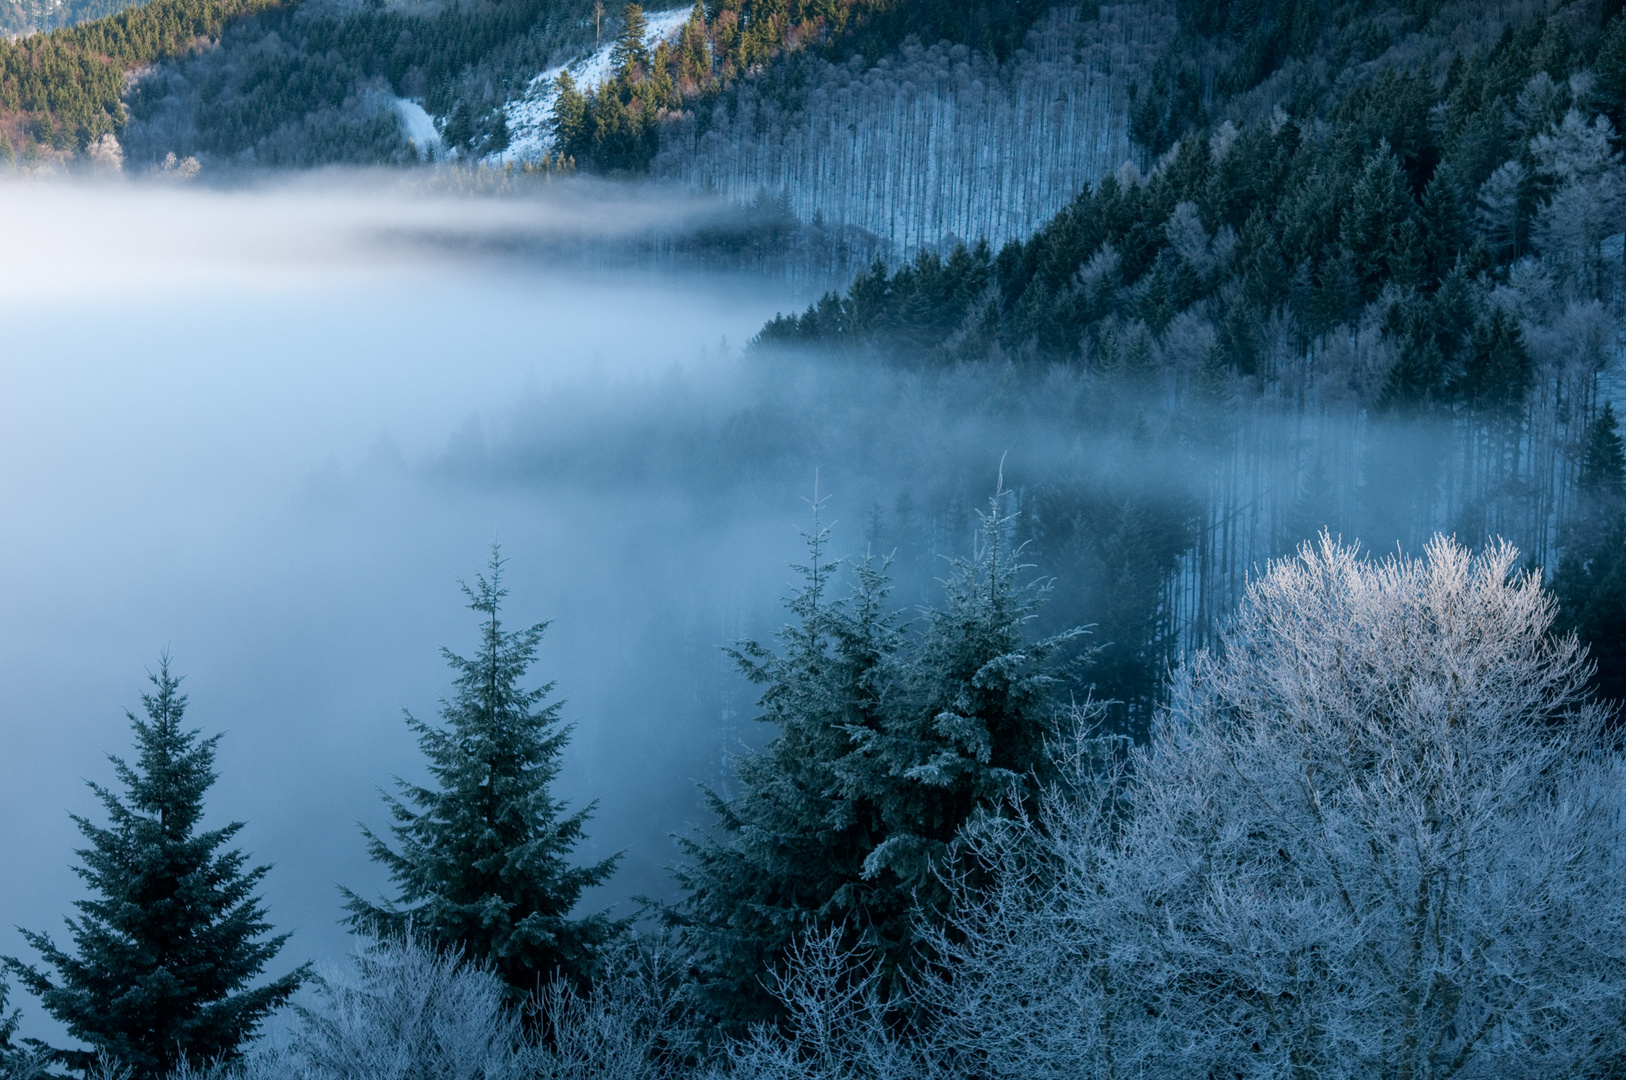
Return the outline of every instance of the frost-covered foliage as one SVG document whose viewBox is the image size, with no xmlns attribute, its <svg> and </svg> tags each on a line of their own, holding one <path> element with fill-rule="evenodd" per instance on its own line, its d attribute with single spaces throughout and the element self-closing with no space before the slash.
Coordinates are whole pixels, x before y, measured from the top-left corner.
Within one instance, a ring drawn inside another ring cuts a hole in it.
<svg viewBox="0 0 1626 1080">
<path fill-rule="evenodd" d="M 867 955 L 843 946 L 840 933 L 832 931 L 806 937 L 791 950 L 785 965 L 766 982 L 783 1007 L 787 1020 L 780 1029 L 763 1027 L 728 1046 L 725 1059 L 730 1075 L 755 1080 L 889 1080 L 924 1073 L 935 1064 L 929 1039 L 901 1040 L 894 1027 L 894 1013 L 883 1001 L 880 980 Z"/>
<path fill-rule="evenodd" d="M 1055 803 L 1044 826 L 986 847 L 1004 873 L 945 947 L 955 971 L 934 993 L 947 1036 L 989 1076 L 1248 1076 L 1593 1076 L 1625 1048 L 1619 1018 L 1626 999 L 1626 842 L 1621 814 L 1626 781 L 1619 755 L 1597 748 L 1601 711 L 1583 693 L 1589 665 L 1574 639 L 1549 636 L 1555 607 L 1534 576 L 1511 574 L 1516 552 L 1498 544 L 1475 556 L 1454 542 L 1436 538 L 1423 558 L 1372 562 L 1325 538 L 1255 582 L 1218 655 L 1200 654 L 1183 670 L 1151 744 L 1130 754 L 1126 770 L 1086 783 Z"/>
<path fill-rule="evenodd" d="M 659 1080 L 686 1075 L 697 1057 L 702 1033 L 693 1027 L 683 1003 L 683 974 L 674 955 L 660 945 L 626 939 L 607 957 L 600 977 L 587 992 L 578 992 L 563 981 L 555 981 L 533 1004 L 539 1040 L 531 1054 L 539 1073 L 555 1080 Z"/>
<path fill-rule="evenodd" d="M 505 987 L 499 978 L 452 955 L 437 952 L 415 937 L 360 947 L 348 967 L 329 969 L 316 984 L 312 1000 L 299 1006 L 297 1030 L 285 1047 L 252 1060 L 245 1069 L 245 1080 L 291 1077 L 309 1080 L 518 1080 L 527 1074 L 519 1014 L 507 1006 Z"/>
<path fill-rule="evenodd" d="M 629 946 L 608 959 L 603 978 L 585 995 L 560 980 L 543 989 L 524 1010 L 514 1007 L 504 983 L 493 973 L 456 955 L 437 951 L 415 935 L 380 941 L 362 941 L 348 964 L 327 969 L 296 1008 L 294 1023 L 283 1039 L 236 1064 L 203 1071 L 183 1069 L 172 1080 L 341 1080 L 664 1080 L 692 1060 L 692 1033 L 680 1023 L 673 967 L 659 950 Z"/>
<path fill-rule="evenodd" d="M 749 201 L 761 188 L 784 192 L 799 219 L 859 226 L 902 250 L 955 235 L 998 242 L 1026 235 L 1064 206 L 1082 185 L 1134 157 L 1129 140 L 1130 83 L 1145 78 L 1174 25 L 1171 4 L 1105 5 L 1094 18 L 1067 6 L 1051 12 L 1030 32 L 1023 48 L 1003 62 L 950 43 L 911 43 L 874 65 L 861 57 L 837 63 L 807 53 L 789 58 L 759 77 L 742 81 L 716 105 L 705 104 L 664 126 L 652 173 Z"/>
<path fill-rule="evenodd" d="M 308 999 L 297 1007 L 297 1021 L 288 1039 L 244 1063 L 240 1080 L 515 1080 L 540 1076 L 561 1080 L 660 1080 L 686 1059 L 691 1035 L 679 1024 L 674 974 L 662 953 L 629 946 L 607 959 L 604 975 L 592 991 L 581 995 L 563 980 L 547 985 L 523 1010 L 513 1006 L 506 987 L 496 975 L 455 955 L 437 951 L 415 936 L 362 944 L 348 966 L 327 970 Z"/>
</svg>

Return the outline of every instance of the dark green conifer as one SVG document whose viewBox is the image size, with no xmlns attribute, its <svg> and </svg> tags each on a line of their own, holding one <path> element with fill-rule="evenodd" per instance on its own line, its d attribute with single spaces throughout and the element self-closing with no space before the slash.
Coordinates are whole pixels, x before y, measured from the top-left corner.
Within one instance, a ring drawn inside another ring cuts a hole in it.
<svg viewBox="0 0 1626 1080">
<path fill-rule="evenodd" d="M 706 792 L 718 820 L 717 834 L 681 841 L 689 860 L 676 874 L 686 898 L 664 914 L 686 942 L 697 974 L 694 991 L 701 1010 L 734 1030 L 778 1014 L 763 977 L 781 964 L 798 935 L 844 926 L 848 944 L 884 951 L 908 939 L 910 900 L 864 875 L 864 862 L 880 838 L 877 798 L 883 793 L 859 749 L 885 727 L 899 689 L 901 634 L 885 603 L 889 587 L 884 562 L 869 558 L 855 568 L 852 594 L 832 601 L 827 595 L 837 564 L 825 560 L 828 531 L 818 525 L 816 504 L 814 529 L 807 536 L 808 562 L 797 567 L 804 584 L 786 604 L 796 621 L 778 631 L 779 652 L 750 640 L 730 651 L 744 675 L 763 688 L 759 720 L 775 725 L 778 733 L 762 751 L 737 760 L 736 775 L 741 794 L 731 802 Z"/>
<path fill-rule="evenodd" d="M 112 756 L 125 796 L 91 783 L 111 822 L 104 828 L 76 815 L 74 820 L 91 845 L 76 852 L 85 865 L 74 868 L 96 896 L 76 903 L 80 916 L 66 919 L 76 950 L 70 955 L 44 934 L 22 931 L 56 976 L 8 956 L 4 963 L 68 1031 L 92 1049 L 57 1054 L 74 1068 L 89 1070 L 98 1052 L 108 1054 L 142 1078 L 163 1076 L 184 1063 L 194 1067 L 233 1058 L 269 1013 L 286 1001 L 308 975 L 306 966 L 258 987 L 251 985 L 289 936 L 270 936 L 262 902 L 254 893 L 269 867 L 245 868 L 241 850 L 219 850 L 244 826 L 239 822 L 200 832 L 204 794 L 217 777 L 212 767 L 219 735 L 204 739 L 181 725 L 186 701 L 165 657 L 151 679 L 157 691 L 142 696 L 146 720 L 130 714 L 140 755 L 133 767 Z"/>
<path fill-rule="evenodd" d="M 1399 234 L 1400 226 L 1408 217 L 1411 204 L 1407 192 L 1405 175 L 1387 142 L 1382 142 L 1366 156 L 1352 192 L 1351 203 L 1340 220 L 1340 240 L 1345 249 L 1349 251 L 1365 297 L 1369 299 L 1375 297 L 1393 264 L 1411 266 L 1414 246 L 1420 254 L 1421 239 L 1414 234 L 1404 237 Z"/>
<path fill-rule="evenodd" d="M 651 61 L 650 54 L 646 42 L 648 35 L 647 21 L 640 5 L 628 3 L 622 11 L 623 28 L 611 53 L 611 62 L 613 70 L 630 81 L 638 78 L 648 71 Z"/>
<path fill-rule="evenodd" d="M 553 133 L 561 155 L 583 160 L 590 154 L 592 143 L 589 102 L 577 87 L 569 72 L 565 70 L 557 78 L 553 126 Z"/>
<path fill-rule="evenodd" d="M 506 632 L 500 621 L 502 559 L 494 546 L 488 574 L 463 587 L 471 609 L 482 616 L 480 652 L 469 658 L 441 650 L 456 674 L 454 699 L 441 704 L 442 727 L 406 715 L 428 761 L 435 787 L 396 780 L 404 798 L 387 796 L 396 848 L 364 826 L 371 857 L 387 867 L 399 893 L 395 900 L 374 904 L 344 889 L 352 927 L 376 935 L 412 935 L 490 966 L 520 997 L 559 976 L 581 985 L 590 981 L 602 946 L 622 927 L 602 912 L 574 920 L 569 916 L 584 890 L 608 879 L 619 856 L 586 866 L 572 866 L 567 857 L 582 839 L 593 804 L 572 814 L 549 793 L 571 727 L 560 724 L 561 701 L 546 704 L 553 682 L 530 691 L 521 687 L 548 623 Z"/>
<path fill-rule="evenodd" d="M 1022 568 L 1007 540 L 1012 520 L 996 510 L 986 517 L 976 557 L 956 563 L 944 609 L 930 613 L 924 640 L 914 650 L 885 604 L 889 585 L 885 565 L 871 558 L 855 567 L 852 594 L 837 601 L 824 598 L 835 565 L 824 560 L 827 533 L 814 524 L 801 590 L 787 604 L 797 621 L 780 632 L 780 651 L 747 641 L 734 654 L 746 674 L 764 687 L 762 719 L 779 729 L 766 749 L 738 763 L 739 796 L 731 801 L 712 796 L 719 832 L 684 844 L 690 861 L 677 874 L 687 896 L 664 913 L 687 945 L 696 974 L 696 1003 L 706 1015 L 735 1030 L 778 1013 L 765 981 L 801 935 L 841 928 L 845 945 L 862 950 L 876 963 L 890 992 L 917 962 L 922 923 L 941 918 L 950 897 L 943 878 L 960 869 L 962 831 L 981 813 L 996 812 L 1036 781 L 1052 719 L 1050 670 L 1056 651 L 1078 631 L 1034 643 L 1027 633 L 1040 590 L 1017 584 Z"/>
<path fill-rule="evenodd" d="M 1463 370 L 1456 389 L 1463 401 L 1482 416 L 1505 418 L 1517 413 L 1522 406 L 1532 377 L 1532 365 L 1517 321 L 1500 308 L 1494 308 L 1488 320 L 1483 320 L 1476 326 L 1464 360 Z"/>
<path fill-rule="evenodd" d="M 1049 585 L 1043 582 L 1021 583 L 1020 576 L 1029 569 L 1009 540 L 1014 518 L 1001 510 L 1008 493 L 1000 490 L 981 519 L 977 549 L 971 558 L 956 560 L 945 584 L 946 604 L 926 614 L 927 630 L 910 672 L 911 694 L 881 732 L 866 737 L 861 751 L 885 793 L 879 807 L 884 838 L 864 860 L 864 876 L 890 882 L 930 912 L 948 901 L 940 876 L 954 866 L 962 830 L 979 813 L 993 811 L 1026 795 L 1046 770 L 1045 741 L 1053 735 L 1055 673 L 1060 651 L 1086 632 L 1075 627 L 1039 641 L 1031 640 L 1031 627 Z"/>
</svg>

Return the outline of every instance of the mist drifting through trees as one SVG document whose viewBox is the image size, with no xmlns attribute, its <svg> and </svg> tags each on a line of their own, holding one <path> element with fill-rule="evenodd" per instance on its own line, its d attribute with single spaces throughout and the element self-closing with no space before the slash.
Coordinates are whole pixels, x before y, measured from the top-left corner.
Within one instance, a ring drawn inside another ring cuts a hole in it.
<svg viewBox="0 0 1626 1080">
<path fill-rule="evenodd" d="M 1191 0 L 1079 5 L 1038 0 L 708 0 L 667 12 L 578 0 L 154 0 L 122 10 L 0 1 L 0 58 L 0 518 L 0 889 L 0 1036 L 0 1080 L 590 1080 L 947 1080 L 951 1077 L 1606 1077 L 1626 1071 L 1626 719 L 1626 471 L 1620 354 L 1626 318 L 1626 4 L 1621 0 Z"/>
</svg>

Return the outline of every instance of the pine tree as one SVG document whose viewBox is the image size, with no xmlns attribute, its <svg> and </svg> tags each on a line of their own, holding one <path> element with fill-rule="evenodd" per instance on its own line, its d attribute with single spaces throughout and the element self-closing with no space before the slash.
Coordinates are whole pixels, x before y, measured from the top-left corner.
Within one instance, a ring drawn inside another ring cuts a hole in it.
<svg viewBox="0 0 1626 1080">
<path fill-rule="evenodd" d="M 1407 196 L 1405 175 L 1386 142 L 1382 142 L 1365 157 L 1360 175 L 1353 188 L 1350 205 L 1340 220 L 1340 240 L 1351 255 L 1366 298 L 1373 299 L 1393 262 L 1409 263 L 1412 247 L 1421 247 L 1414 238 L 1400 236 L 1399 227 L 1408 217 L 1411 202 Z"/>
<path fill-rule="evenodd" d="M 898 685 L 903 637 L 885 603 L 889 587 L 885 562 L 867 558 L 855 568 L 852 595 L 833 601 L 826 596 L 836 564 L 825 560 L 829 531 L 819 526 L 817 501 L 813 530 L 806 535 L 809 557 L 798 569 L 804 585 L 786 604 L 796 621 L 779 631 L 780 652 L 750 640 L 729 651 L 744 674 L 763 688 L 760 720 L 778 728 L 768 747 L 735 763 L 740 795 L 731 802 L 706 792 L 718 821 L 718 835 L 682 841 L 690 862 L 675 874 L 686 898 L 663 914 L 680 931 L 697 973 L 694 990 L 699 1008 L 733 1030 L 777 1015 L 778 1005 L 763 981 L 764 974 L 782 965 L 799 935 L 845 927 L 846 944 L 884 952 L 909 938 L 910 899 L 866 877 L 862 868 L 879 839 L 878 785 L 858 749 L 885 727 Z"/>
<path fill-rule="evenodd" d="M 1507 418 L 1517 414 L 1522 407 L 1532 378 L 1531 362 L 1517 321 L 1500 308 L 1491 311 L 1491 317 L 1476 326 L 1457 389 L 1464 401 L 1477 413 L 1488 417 Z"/>
<path fill-rule="evenodd" d="M 865 858 L 864 876 L 891 882 L 928 912 L 941 910 L 948 901 L 942 875 L 955 869 L 963 830 L 981 813 L 994 812 L 1030 793 L 1046 767 L 1046 740 L 1052 737 L 1056 664 L 1062 650 L 1086 632 L 1076 627 L 1039 641 L 1029 641 L 1030 628 L 1048 586 L 1044 582 L 1019 583 L 1019 576 L 1029 568 L 1008 540 L 1014 518 L 1001 510 L 1008 493 L 1000 489 L 982 518 L 974 557 L 957 561 L 945 586 L 946 604 L 927 613 L 927 630 L 910 673 L 913 685 L 907 707 L 861 748 L 876 775 L 887 778 L 887 791 L 879 806 L 885 839 Z"/>
<path fill-rule="evenodd" d="M 193 1066 L 234 1058 L 268 1014 L 285 1002 L 308 976 L 308 965 L 260 986 L 250 986 L 289 936 L 269 936 L 263 903 L 253 894 L 269 867 L 246 868 L 241 850 L 219 851 L 244 825 L 240 822 L 200 832 L 204 794 L 217 778 L 213 766 L 218 735 L 205 739 L 181 726 L 186 702 L 165 656 L 151 679 L 157 691 L 142 696 L 146 720 L 129 713 L 140 755 L 134 767 L 111 756 L 125 796 L 91 783 L 111 822 L 107 828 L 75 815 L 74 820 L 91 845 L 76 852 L 85 865 L 75 868 L 97 897 L 76 902 L 80 917 L 66 919 L 76 950 L 72 955 L 58 948 L 47 935 L 23 930 L 25 938 L 57 973 L 55 978 L 10 956 L 4 963 L 72 1035 L 90 1045 L 91 1051 L 63 1051 L 57 1055 L 74 1067 L 88 1070 L 98 1052 L 110 1054 L 139 1077 L 160 1077 L 184 1063 Z"/>
<path fill-rule="evenodd" d="M 481 650 L 469 659 L 442 649 L 455 673 L 456 698 L 442 703 L 442 727 L 406 715 L 428 761 L 435 788 L 396 780 L 404 798 L 386 797 L 398 850 L 364 826 L 370 855 L 388 869 L 400 895 L 377 905 L 345 889 L 351 927 L 380 937 L 411 935 L 493 967 L 518 997 L 559 976 L 584 986 L 592 977 L 600 950 L 623 926 L 601 912 L 575 920 L 569 917 L 584 890 L 607 880 L 620 856 L 585 866 L 572 866 L 567 857 L 581 839 L 595 803 L 572 814 L 549 794 L 571 728 L 560 723 L 561 702 L 545 703 L 555 684 L 527 691 L 521 687 L 548 623 L 505 632 L 500 621 L 502 557 L 494 545 L 487 577 L 477 575 L 474 587 L 462 585 L 471 609 L 482 616 Z"/>
<path fill-rule="evenodd" d="M 557 79 L 553 126 L 553 132 L 560 154 L 585 161 L 590 153 L 592 142 L 589 102 L 586 96 L 580 92 L 568 71 L 563 71 Z"/>
</svg>

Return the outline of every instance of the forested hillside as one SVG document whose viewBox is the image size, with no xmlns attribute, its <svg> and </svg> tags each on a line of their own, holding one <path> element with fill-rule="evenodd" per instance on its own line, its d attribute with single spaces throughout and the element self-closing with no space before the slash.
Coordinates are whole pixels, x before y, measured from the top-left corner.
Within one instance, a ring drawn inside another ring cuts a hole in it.
<svg viewBox="0 0 1626 1080">
<path fill-rule="evenodd" d="M 4 0 L 0 4 L 0 36 L 11 37 L 68 26 L 108 16 L 133 5 L 124 0 Z"/>
<path fill-rule="evenodd" d="M 872 66 L 860 55 L 842 63 L 807 53 L 788 59 L 710 104 L 701 101 L 661 128 L 661 148 L 650 165 L 653 175 L 744 197 L 761 188 L 785 194 L 798 217 L 857 225 L 902 251 L 953 236 L 1001 241 L 1026 236 L 1070 199 L 1081 184 L 1135 157 L 1129 130 L 1132 85 L 1146 77 L 1174 29 L 1171 4 L 1105 5 L 1095 12 L 1063 6 L 1048 11 L 1005 59 L 961 45 L 909 43 Z"/>
<path fill-rule="evenodd" d="M 884 362 L 932 369 L 995 362 L 1035 373 L 1058 364 L 1078 369 L 1116 409 L 1091 410 L 1096 421 L 1186 454 L 1204 522 L 1156 604 L 1190 647 L 1207 640 L 1255 567 L 1320 528 L 1413 549 L 1435 530 L 1515 539 L 1535 563 L 1555 570 L 1570 605 L 1589 610 L 1591 639 L 1604 646 L 1619 634 L 1621 612 L 1592 599 L 1621 566 L 1617 465 L 1595 466 L 1617 434 L 1605 402 L 1617 391 L 1625 206 L 1617 125 L 1626 113 L 1626 17 L 1574 4 L 1509 24 L 1469 21 L 1461 10 L 1421 11 L 1365 47 L 1326 31 L 1333 48 L 1310 65 L 1265 32 L 1187 18 L 1187 49 L 1164 64 L 1151 110 L 1137 113 L 1137 128 L 1156 150 L 1161 132 L 1182 131 L 1145 174 L 1132 167 L 1091 185 L 1027 241 L 924 250 L 896 271 L 878 263 L 847 290 L 763 328 L 761 346 L 817 345 Z M 1179 104 L 1180 70 L 1234 92 Z M 1269 38 L 1282 66 L 1259 83 L 1250 50 Z M 1208 66 L 1170 68 L 1195 54 Z"/>
<path fill-rule="evenodd" d="M 428 683 L 422 661 L 379 670 L 441 705 L 403 717 L 415 754 L 357 834 L 338 896 L 357 950 L 347 968 L 275 967 L 284 942 L 259 894 L 272 871 L 233 846 L 240 824 L 201 828 L 220 736 L 190 730 L 166 653 L 130 726 L 140 757 L 94 783 L 67 937 L 22 931 L 30 956 L 1 956 L 0 1080 L 37 1080 L 64 1066 L 91 1080 L 965 1080 L 1614 1077 L 1626 1075 L 1626 389 L 1626 0 L 1163 0 L 1099 6 L 1029 0 L 699 0 L 685 13 L 552 0 L 158 0 L 143 8 L 0 45 L 0 115 L 26 159 L 201 163 L 204 176 L 339 163 L 397 169 L 343 174 L 363 195 L 324 213 L 311 178 L 245 257 L 228 232 L 219 292 L 193 286 L 151 322 L 160 408 L 213 415 L 196 440 L 154 443 L 150 461 L 218 455 L 180 516 L 138 518 L 146 472 L 85 483 L 88 439 L 53 444 L 98 514 L 139 543 L 86 588 L 169 561 L 172 597 L 144 582 L 119 618 L 147 631 L 176 609 L 211 612 L 197 639 L 271 616 L 285 645 L 246 650 L 247 693 L 296 703 L 259 714 L 286 756 L 252 761 L 289 802 L 348 767 L 389 774 L 359 647 L 394 648 L 396 598 L 494 508 L 547 562 L 562 633 L 598 626 L 553 680 L 546 620 L 509 626 L 504 557 L 461 586 L 474 624 Z M 578 732 L 637 769 L 593 777 L 671 776 L 680 739 L 718 763 L 681 819 L 642 783 L 624 783 L 677 847 L 591 846 L 599 803 L 559 789 Z M 46 582 L 23 610 L 75 664 L 84 632 L 36 564 L 70 521 L 43 472 L 7 492 L 45 491 L 22 563 Z M 783 611 L 764 624 L 751 566 L 789 533 L 785 503 L 812 488 Z M 216 320 L 199 375 L 174 375 L 172 326 L 235 292 L 261 294 Z M 238 465 L 223 430 L 252 417 L 303 476 Z M 259 573 L 273 587 L 305 576 L 319 605 L 209 597 L 211 582 Z M 293 322 L 260 379 L 209 385 L 250 336 Z M 611 912 L 601 891 L 633 860 L 670 869 L 668 888 Z M 146 194 L 210 225 L 264 204 L 151 187 Z M 27 990 L 77 1045 L 22 1041 L 11 989 Z M 803 282 L 861 256 L 869 265 L 826 293 L 761 293 L 765 268 Z M 295 407 L 314 397 L 361 466 L 328 461 Z M 294 858 L 334 847 L 331 818 L 299 817 Z M 470 418 L 430 435 L 406 388 Z M 564 697 L 592 671 L 616 685 L 578 718 Z M 762 319 L 786 295 L 796 300 L 738 351 L 711 334 Z M 112 376 L 103 417 L 152 424 Z M 262 1021 L 308 983 L 279 1039 L 255 1043 Z M 324 699 L 336 723 L 293 727 L 294 708 Z M 369 215 L 382 189 L 408 190 L 409 210 Z M 248 506 L 234 532 L 214 516 L 236 500 Z M 111 180 L 67 187 L 124 200 Z"/>
<path fill-rule="evenodd" d="M 592 37 L 580 0 L 498 0 L 494 3 L 363 7 L 317 2 L 280 7 L 231 27 L 217 48 L 151 71 L 137 81 L 129 96 L 130 121 L 120 138 L 134 161 L 156 161 L 171 151 L 221 165 L 294 166 L 418 162 L 425 148 L 409 146 L 394 103 L 402 97 L 420 100 L 430 113 L 444 117 L 443 140 L 466 153 L 500 150 L 506 143 L 500 109 L 509 80 L 547 64 Z"/>
<path fill-rule="evenodd" d="M 0 134 L 62 149 L 82 150 L 93 140 L 121 125 L 126 117 L 120 99 L 130 70 L 176 57 L 195 48 L 199 41 L 216 37 L 230 21 L 274 6 L 276 0 L 156 0 L 152 3 L 76 27 L 0 43 L 0 123 L 11 130 Z"/>
</svg>

